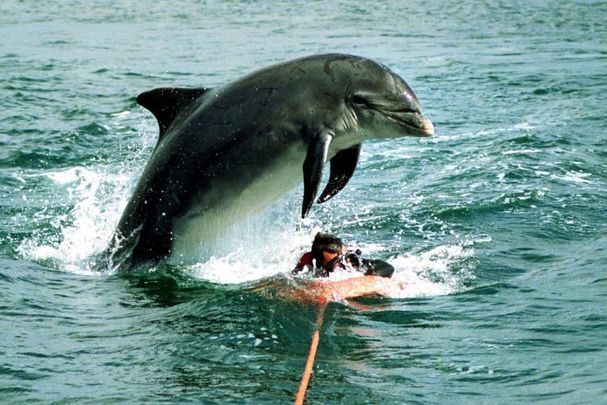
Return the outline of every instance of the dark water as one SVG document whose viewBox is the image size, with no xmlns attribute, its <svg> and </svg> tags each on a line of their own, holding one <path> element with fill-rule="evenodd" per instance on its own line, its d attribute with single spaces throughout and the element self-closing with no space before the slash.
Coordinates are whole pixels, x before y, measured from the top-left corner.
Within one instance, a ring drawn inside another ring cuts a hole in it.
<svg viewBox="0 0 607 405">
<path fill-rule="evenodd" d="M 375 311 L 362 311 L 334 303 L 326 313 L 316 368 L 307 397 L 310 403 L 597 403 L 607 401 L 607 274 L 607 2 L 424 2 L 402 6 L 400 2 L 291 2 L 282 6 L 271 2 L 24 2 L 6 0 L 0 3 L 0 322 L 0 402 L 290 402 L 297 388 L 315 321 L 315 309 L 278 300 L 253 288 L 257 280 L 288 270 L 318 229 L 335 231 L 373 255 L 392 261 L 408 287 L 389 298 L 365 300 Z M 303 55 L 338 51 L 375 58 L 403 76 L 413 87 L 437 129 L 436 137 L 366 143 L 358 170 L 348 187 L 325 207 L 315 207 L 311 221 L 299 222 L 300 189 L 235 229 L 223 253 L 198 265 L 186 267 L 163 265 L 132 275 L 91 271 L 95 255 L 104 248 L 158 135 L 155 120 L 133 101 L 138 93 L 159 86 L 215 86 L 272 63 Z"/>
</svg>

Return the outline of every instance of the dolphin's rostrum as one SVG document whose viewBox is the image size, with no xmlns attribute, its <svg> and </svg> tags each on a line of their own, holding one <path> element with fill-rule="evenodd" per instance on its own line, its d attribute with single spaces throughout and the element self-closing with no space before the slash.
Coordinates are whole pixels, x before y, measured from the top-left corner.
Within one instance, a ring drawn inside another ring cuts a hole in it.
<svg viewBox="0 0 607 405">
<path fill-rule="evenodd" d="M 160 138 L 121 218 L 108 250 L 116 263 L 131 264 L 162 259 L 172 255 L 183 257 L 203 244 L 214 239 L 226 228 L 248 214 L 259 210 L 296 185 L 303 169 L 304 191 L 301 215 L 305 218 L 316 199 L 326 160 L 331 162 L 329 181 L 317 201 L 325 202 L 342 190 L 354 173 L 363 140 L 432 135 L 434 130 L 431 122 L 422 115 L 419 100 L 404 80 L 384 66 L 363 57 L 338 54 L 329 54 L 301 58 L 265 68 L 220 87 L 209 89 L 159 88 L 138 95 L 137 102 L 152 112 L 159 122 Z"/>
</svg>

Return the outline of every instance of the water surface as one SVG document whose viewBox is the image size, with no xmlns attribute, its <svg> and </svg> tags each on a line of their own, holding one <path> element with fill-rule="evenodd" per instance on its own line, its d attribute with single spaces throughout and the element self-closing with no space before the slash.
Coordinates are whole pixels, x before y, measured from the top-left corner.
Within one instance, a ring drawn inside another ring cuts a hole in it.
<svg viewBox="0 0 607 405">
<path fill-rule="evenodd" d="M 296 392 L 315 321 L 315 308 L 277 300 L 252 288 L 262 278 L 287 272 L 318 230 L 335 231 L 370 255 L 392 261 L 409 288 L 390 297 L 364 300 L 374 311 L 362 311 L 339 304 L 328 307 L 315 370 L 307 397 L 310 403 L 594 403 L 607 396 L 606 359 L 607 163 L 607 5 L 603 2 L 520 2 L 432 1 L 415 4 L 387 1 L 360 5 L 355 2 L 161 2 L 24 2 L 5 0 L 0 5 L 0 190 L 0 401 L 5 402 L 288 402 Z M 341 194 L 324 206 L 316 206 L 309 222 L 298 220 L 301 189 L 294 190 L 258 216 L 240 224 L 217 256 L 193 266 L 160 265 L 132 275 L 92 271 L 96 256 L 105 246 L 158 136 L 153 117 L 133 101 L 138 93 L 160 86 L 210 87 L 222 84 L 269 64 L 304 55 L 342 51 L 374 58 L 406 78 L 438 130 L 434 138 L 366 142 L 355 177 Z"/>
</svg>

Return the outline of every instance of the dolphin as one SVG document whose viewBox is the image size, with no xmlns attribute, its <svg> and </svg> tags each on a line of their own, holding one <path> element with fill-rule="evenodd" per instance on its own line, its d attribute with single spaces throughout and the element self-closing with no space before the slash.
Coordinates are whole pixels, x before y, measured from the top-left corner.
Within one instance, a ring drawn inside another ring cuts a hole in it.
<svg viewBox="0 0 607 405">
<path fill-rule="evenodd" d="M 127 265 L 160 260 L 176 255 L 183 258 L 204 244 L 217 238 L 227 227 L 260 210 L 297 185 L 303 172 L 304 189 L 301 216 L 306 218 L 315 200 L 323 204 L 345 187 L 355 170 L 363 141 L 411 136 L 426 137 L 434 133 L 432 122 L 424 117 L 417 97 L 405 81 L 385 66 L 364 57 L 342 54 L 324 54 L 300 58 L 261 69 L 220 87 L 210 88 L 159 88 L 139 94 L 137 103 L 149 110 L 159 122 L 159 139 L 124 211 L 108 247 L 112 262 Z M 317 199 L 325 162 L 330 162 L 329 180 Z"/>
</svg>

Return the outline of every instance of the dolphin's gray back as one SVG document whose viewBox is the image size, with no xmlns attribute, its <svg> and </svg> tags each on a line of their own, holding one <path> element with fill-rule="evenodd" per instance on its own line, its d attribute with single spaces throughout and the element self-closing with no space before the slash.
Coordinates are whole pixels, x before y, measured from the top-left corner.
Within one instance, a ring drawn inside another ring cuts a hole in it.
<svg viewBox="0 0 607 405">
<path fill-rule="evenodd" d="M 297 98 L 308 96 L 308 86 L 302 86 L 297 76 L 308 73 L 307 66 L 295 63 L 283 65 L 277 72 L 275 68 L 260 71 L 222 87 L 205 91 L 175 114 L 172 123 L 159 122 L 162 134 L 124 212 L 117 229 L 118 234 L 127 239 L 123 249 L 133 249 L 131 256 L 156 259 L 168 256 L 174 238 L 173 226 L 176 219 L 188 214 L 193 200 L 208 192 L 210 188 L 228 180 L 243 186 L 251 182 L 287 148 L 294 144 L 303 144 L 301 124 L 292 118 L 299 115 Z M 145 106 L 152 111 L 174 108 L 172 104 L 166 107 L 163 102 L 174 103 L 174 97 L 155 100 L 155 104 Z"/>
</svg>

